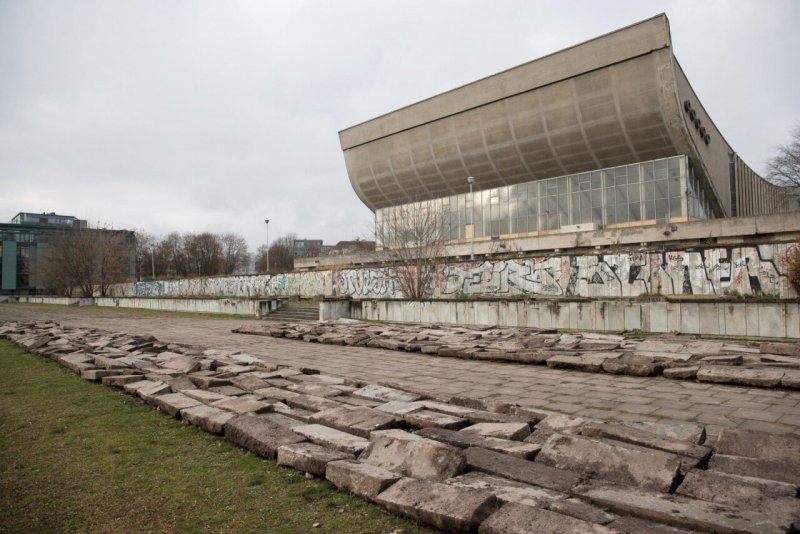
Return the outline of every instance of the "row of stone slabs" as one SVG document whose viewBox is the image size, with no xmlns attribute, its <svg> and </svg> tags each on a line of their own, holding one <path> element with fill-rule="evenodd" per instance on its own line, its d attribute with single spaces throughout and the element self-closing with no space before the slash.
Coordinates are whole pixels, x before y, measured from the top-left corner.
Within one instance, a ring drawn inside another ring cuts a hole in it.
<svg viewBox="0 0 800 534">
<path fill-rule="evenodd" d="M 782 387 L 800 389 L 800 344 L 780 342 L 740 343 L 693 339 L 686 336 L 657 336 L 642 340 L 630 336 L 589 333 L 558 333 L 554 330 L 544 330 L 483 327 L 460 327 L 444 325 L 378 325 L 347 320 L 310 323 L 248 324 L 232 329 L 234 333 L 261 335 L 337 345 L 360 346 L 415 352 L 437 356 L 543 365 L 586 372 L 602 372 L 635 376 L 661 376 L 674 379 L 695 379 L 701 382 L 725 383 L 769 388 Z"/>
<path fill-rule="evenodd" d="M 491 405 L 468 399 L 454 399 L 456 403 L 422 398 L 419 394 L 379 385 L 358 384 L 339 378 L 269 365 L 247 355 L 218 353 L 84 330 L 67 334 L 51 324 L 0 326 L 0 335 L 52 358 L 87 378 L 122 388 L 167 412 L 286 466 L 329 479 L 334 485 L 395 512 L 443 530 L 493 532 L 682 532 L 686 529 L 717 532 L 785 532 L 798 515 L 797 484 L 800 478 L 797 462 L 800 445 L 799 439 L 725 430 L 711 447 L 701 426 L 645 423 L 628 426 L 591 421 L 504 404 Z M 138 361 L 154 361 L 158 374 L 131 367 Z M 308 394 L 309 389 L 329 396 Z"/>
</svg>

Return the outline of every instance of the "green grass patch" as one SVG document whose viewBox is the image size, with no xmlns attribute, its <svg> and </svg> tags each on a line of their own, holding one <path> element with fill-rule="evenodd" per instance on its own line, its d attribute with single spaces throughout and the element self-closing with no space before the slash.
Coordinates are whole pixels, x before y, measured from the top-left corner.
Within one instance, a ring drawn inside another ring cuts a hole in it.
<svg viewBox="0 0 800 534">
<path fill-rule="evenodd" d="M 78 379 L 72 372 L 45 358 L 29 354 L 8 341 L 0 340 L 0 531 L 5 532 L 257 532 L 284 533 L 317 532 L 386 533 L 401 529 L 408 533 L 428 531 L 411 522 L 390 515 L 355 497 L 336 491 L 327 481 L 306 479 L 303 474 L 258 457 L 223 440 L 160 413 L 132 397 L 113 389 Z"/>
</svg>

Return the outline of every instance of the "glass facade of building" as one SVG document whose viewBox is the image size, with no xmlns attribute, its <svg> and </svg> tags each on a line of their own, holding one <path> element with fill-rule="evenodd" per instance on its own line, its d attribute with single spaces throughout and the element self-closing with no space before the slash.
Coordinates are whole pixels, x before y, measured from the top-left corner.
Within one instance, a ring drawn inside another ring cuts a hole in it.
<svg viewBox="0 0 800 534">
<path fill-rule="evenodd" d="M 376 211 L 376 224 L 378 228 L 411 209 L 427 209 L 441 214 L 445 231 L 453 241 L 468 239 L 468 226 L 473 220 L 475 238 L 557 231 L 569 226 L 594 223 L 598 227 L 667 222 L 671 220 L 705 219 L 712 213 L 709 203 L 693 174 L 687 157 L 682 155 L 668 158 L 518 184 L 426 201 L 403 206 L 383 208 Z"/>
</svg>

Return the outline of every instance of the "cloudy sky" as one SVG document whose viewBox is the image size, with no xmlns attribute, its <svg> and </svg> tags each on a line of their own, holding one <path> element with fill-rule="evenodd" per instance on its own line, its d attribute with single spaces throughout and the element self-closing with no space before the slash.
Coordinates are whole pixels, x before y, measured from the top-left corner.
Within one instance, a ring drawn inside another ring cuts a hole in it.
<svg viewBox="0 0 800 534">
<path fill-rule="evenodd" d="M 665 11 L 670 19 L 675 53 L 710 115 L 731 144 L 758 172 L 800 119 L 800 31 L 800 1 L 532 1 L 413 0 L 393 1 L 169 1 L 0 0 L 0 221 L 7 221 L 19 211 L 54 211 L 121 228 L 141 229 L 160 236 L 169 232 L 233 231 L 246 237 L 252 250 L 266 240 L 264 218 L 270 218 L 270 239 L 290 232 L 331 242 L 366 235 L 373 219 L 351 190 L 336 132 L 381 114 Z"/>
</svg>

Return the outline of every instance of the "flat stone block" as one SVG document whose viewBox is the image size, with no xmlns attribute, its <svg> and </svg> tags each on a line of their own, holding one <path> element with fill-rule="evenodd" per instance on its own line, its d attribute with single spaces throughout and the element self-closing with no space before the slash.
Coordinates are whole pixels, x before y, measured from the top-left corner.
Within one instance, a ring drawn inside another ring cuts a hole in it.
<svg viewBox="0 0 800 534">
<path fill-rule="evenodd" d="M 576 473 L 499 453 L 480 448 L 472 447 L 466 450 L 467 464 L 471 469 L 530 484 L 561 492 L 567 492 L 580 482 L 580 476 Z"/>
<path fill-rule="evenodd" d="M 93 360 L 89 355 L 82 353 L 74 353 L 61 356 L 56 360 L 62 365 L 70 369 L 79 375 L 82 370 L 96 367 Z"/>
<path fill-rule="evenodd" d="M 126 384 L 139 381 L 144 380 L 144 376 L 139 374 L 124 374 L 120 375 L 115 375 L 103 377 L 100 382 L 104 385 L 118 387 L 122 387 Z"/>
<path fill-rule="evenodd" d="M 272 411 L 272 405 L 268 403 L 257 400 L 235 397 L 229 397 L 211 403 L 212 406 L 231 411 L 238 414 L 253 413 L 264 413 Z"/>
<path fill-rule="evenodd" d="M 326 466 L 330 462 L 339 460 L 352 459 L 352 455 L 344 452 L 329 449 L 313 443 L 296 443 L 279 446 L 277 452 L 277 461 L 278 465 L 292 467 L 301 471 L 321 477 L 325 475 Z"/>
<path fill-rule="evenodd" d="M 341 490 L 347 491 L 371 502 L 382 492 L 401 478 L 400 475 L 379 467 L 353 460 L 339 460 L 328 463 L 324 476 L 335 486 Z"/>
<path fill-rule="evenodd" d="M 242 447 L 267 458 L 275 458 L 279 446 L 306 441 L 304 437 L 292 431 L 280 414 L 264 414 L 262 415 L 241 415 L 233 418 L 225 423 L 224 432 L 226 439 Z"/>
<path fill-rule="evenodd" d="M 110 376 L 122 375 L 124 371 L 119 369 L 85 369 L 80 372 L 80 376 L 82 379 L 97 382 L 99 382 L 102 378 Z"/>
<path fill-rule="evenodd" d="M 452 430 L 462 428 L 468 425 L 468 421 L 458 417 L 437 412 L 425 409 L 420 409 L 403 415 L 404 420 L 409 424 L 421 428 L 442 428 Z"/>
<path fill-rule="evenodd" d="M 181 393 L 199 401 L 208 404 L 225 399 L 231 398 L 221 394 L 206 390 L 200 389 L 189 389 L 181 391 Z"/>
<path fill-rule="evenodd" d="M 181 393 L 170 393 L 168 394 L 158 395 L 154 397 L 155 405 L 162 411 L 174 417 L 178 416 L 181 410 L 202 404 L 201 402 Z"/>
<path fill-rule="evenodd" d="M 579 436 L 557 434 L 552 436 L 545 442 L 535 461 L 553 467 L 602 478 L 616 483 L 664 492 L 670 492 L 681 466 L 681 459 L 676 455 L 654 450 L 635 449 L 631 446 L 609 440 L 584 438 Z"/>
<path fill-rule="evenodd" d="M 100 355 L 96 355 L 93 357 L 95 365 L 96 365 L 105 369 L 125 369 L 130 367 L 130 365 L 118 359 Z"/>
<path fill-rule="evenodd" d="M 709 460 L 709 469 L 737 475 L 759 478 L 790 483 L 796 485 L 800 485 L 800 465 L 795 461 L 789 463 L 779 460 L 720 454 L 714 453 Z"/>
<path fill-rule="evenodd" d="M 351 433 L 367 439 L 372 431 L 388 429 L 396 426 L 395 416 L 367 407 L 360 407 L 341 406 L 316 413 L 310 418 L 314 422 L 324 424 L 342 431 Z"/>
<path fill-rule="evenodd" d="M 599 352 L 595 353 L 584 353 L 578 356 L 562 356 L 558 355 L 548 359 L 546 363 L 548 367 L 574 369 L 586 372 L 599 372 L 602 368 L 603 363 L 607 360 L 613 360 L 618 358 L 623 354 L 618 352 Z"/>
<path fill-rule="evenodd" d="M 286 389 L 293 392 L 303 395 L 312 395 L 320 397 L 335 397 L 343 394 L 342 390 L 335 387 L 329 386 L 323 384 L 307 383 L 290 384 Z"/>
<path fill-rule="evenodd" d="M 620 514 L 631 515 L 687 529 L 709 532 L 730 533 L 775 534 L 787 531 L 773 519 L 754 511 L 746 511 L 742 509 L 664 494 L 647 492 L 643 490 L 595 487 L 590 486 L 585 488 L 579 488 L 575 491 L 597 505 L 605 506 Z"/>
<path fill-rule="evenodd" d="M 252 392 L 259 389 L 270 387 L 268 383 L 258 377 L 251 375 L 238 375 L 240 376 L 231 377 L 230 380 L 231 384 L 246 391 Z"/>
<path fill-rule="evenodd" d="M 458 449 L 445 444 L 400 430 L 383 430 L 373 432 L 370 437 L 370 446 L 361 454 L 360 461 L 398 473 L 402 475 L 427 480 L 444 480 L 460 473 L 466 465 L 465 455 Z"/>
<path fill-rule="evenodd" d="M 693 469 L 687 473 L 683 481 L 677 488 L 676 494 L 711 502 L 717 502 L 730 505 L 742 505 L 749 507 L 765 498 L 783 498 L 788 497 L 795 498 L 797 494 L 797 487 L 792 484 L 777 481 L 737 475 L 711 470 L 703 470 Z M 800 503 L 798 503 L 798 512 L 800 512 Z"/>
<path fill-rule="evenodd" d="M 310 395 L 302 395 L 286 398 L 285 403 L 294 408 L 298 408 L 312 412 L 316 412 L 333 408 L 340 407 L 342 404 L 327 398 Z"/>
<path fill-rule="evenodd" d="M 261 397 L 272 400 L 284 402 L 289 398 L 296 397 L 300 395 L 299 393 L 272 386 L 269 386 L 257 389 L 252 392 Z"/>
<path fill-rule="evenodd" d="M 785 374 L 781 381 L 781 386 L 794 389 L 800 389 L 800 371 L 794 370 L 786 370 Z"/>
<path fill-rule="evenodd" d="M 701 382 L 729 383 L 740 384 L 762 387 L 775 387 L 779 386 L 784 375 L 785 371 L 777 369 L 749 369 L 738 367 L 733 367 L 713 365 L 709 366 L 701 367 L 697 374 L 697 380 Z"/>
<path fill-rule="evenodd" d="M 292 431 L 304 436 L 312 442 L 333 449 L 355 455 L 359 454 L 371 443 L 367 439 L 319 424 L 295 426 Z"/>
<path fill-rule="evenodd" d="M 225 386 L 231 386 L 230 380 L 226 378 L 221 378 L 214 376 L 189 376 L 189 379 L 199 388 L 204 389 L 208 389 Z"/>
<path fill-rule="evenodd" d="M 392 388 L 376 385 L 368 385 L 353 392 L 353 396 L 386 402 L 398 401 L 405 402 L 413 402 L 421 399 L 421 396 Z"/>
<path fill-rule="evenodd" d="M 759 347 L 759 351 L 764 354 L 774 354 L 788 356 L 800 356 L 800 344 L 796 343 L 786 343 L 768 342 L 766 343 L 760 343 Z"/>
<path fill-rule="evenodd" d="M 694 379 L 699 371 L 700 367 L 695 365 L 696 366 L 683 366 L 677 367 L 667 368 L 662 371 L 663 376 L 667 378 L 676 379 Z"/>
<path fill-rule="evenodd" d="M 634 422 L 623 422 L 622 425 L 644 430 L 664 439 L 671 440 L 685 441 L 696 444 L 703 444 L 706 439 L 706 431 L 704 426 L 693 423 L 661 421 L 659 422 L 643 421 L 638 421 Z"/>
<path fill-rule="evenodd" d="M 591 523 L 603 525 L 607 524 L 615 520 L 616 516 L 607 512 L 602 509 L 575 498 L 568 498 L 568 499 L 552 501 L 547 505 L 547 509 L 565 515 Z"/>
<path fill-rule="evenodd" d="M 526 423 L 516 422 L 518 423 L 499 423 L 486 422 L 474 424 L 460 430 L 460 432 L 477 434 L 486 437 L 491 437 L 509 440 L 522 440 L 530 434 L 530 426 Z"/>
<path fill-rule="evenodd" d="M 711 449 L 688 441 L 665 439 L 645 430 L 617 424 L 606 424 L 588 423 L 581 428 L 581 435 L 589 437 L 606 438 L 653 449 L 689 457 L 701 461 L 711 454 Z"/>
<path fill-rule="evenodd" d="M 765 433 L 739 429 L 724 428 L 720 433 L 714 446 L 716 453 L 726 455 L 744 456 L 767 460 L 773 460 L 790 464 L 797 461 L 800 456 L 800 436 L 763 434 Z"/>
<path fill-rule="evenodd" d="M 446 480 L 447 484 L 464 487 L 487 490 L 494 494 L 501 503 L 511 502 L 536 507 L 545 507 L 555 501 L 566 499 L 567 494 L 484 473 L 474 471 Z"/>
<path fill-rule="evenodd" d="M 219 435 L 224 433 L 224 426 L 227 421 L 236 416 L 234 413 L 202 404 L 181 410 L 181 417 L 193 425 L 198 427 L 210 433 Z"/>
<path fill-rule="evenodd" d="M 476 530 L 483 520 L 497 508 L 497 502 L 494 496 L 488 491 L 457 487 L 434 482 L 403 478 L 376 497 L 375 501 L 390 512 L 403 515 L 424 524 L 430 525 L 445 531 L 454 532 L 470 532 Z"/>
<path fill-rule="evenodd" d="M 512 503 L 505 505 L 483 522 L 478 530 L 479 534 L 518 534 L 541 533 L 577 534 L 613 534 L 618 532 L 607 527 L 591 523 L 549 510 Z"/>
<path fill-rule="evenodd" d="M 151 404 L 155 404 L 154 398 L 158 395 L 170 393 L 171 389 L 168 384 L 161 382 L 149 382 L 149 383 L 138 389 L 136 393 L 145 401 Z M 143 381 L 126 385 L 125 387 L 142 383 Z"/>
<path fill-rule="evenodd" d="M 457 431 L 435 428 L 428 428 L 417 431 L 416 434 L 421 436 L 439 441 L 454 446 L 462 448 L 473 447 L 478 447 L 498 452 L 525 459 L 533 459 L 541 448 L 539 444 L 508 440 L 498 438 L 486 437 L 473 433 L 465 433 L 461 431 Z"/>
</svg>

